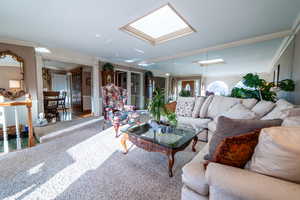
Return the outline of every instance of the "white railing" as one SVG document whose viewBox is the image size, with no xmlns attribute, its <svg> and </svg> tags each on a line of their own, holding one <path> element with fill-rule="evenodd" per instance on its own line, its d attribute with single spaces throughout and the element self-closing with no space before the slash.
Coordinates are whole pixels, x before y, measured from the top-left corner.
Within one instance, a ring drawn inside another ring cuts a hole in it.
<svg viewBox="0 0 300 200">
<path fill-rule="evenodd" d="M 16 101 L 0 102 L 0 113 L 3 113 L 0 117 L 0 123 L 2 124 L 3 134 L 3 138 L 4 152 L 7 153 L 9 152 L 8 136 L 7 127 L 6 111 L 6 107 L 14 107 L 15 125 L 16 131 L 17 149 L 21 149 L 20 125 L 19 116 L 17 107 L 21 106 L 25 106 L 27 109 L 27 114 L 28 134 L 28 146 L 31 147 L 35 145 L 35 142 L 33 134 L 32 117 L 32 110 L 31 112 L 32 105 L 32 101 L 30 95 L 27 95 L 25 101 Z"/>
</svg>

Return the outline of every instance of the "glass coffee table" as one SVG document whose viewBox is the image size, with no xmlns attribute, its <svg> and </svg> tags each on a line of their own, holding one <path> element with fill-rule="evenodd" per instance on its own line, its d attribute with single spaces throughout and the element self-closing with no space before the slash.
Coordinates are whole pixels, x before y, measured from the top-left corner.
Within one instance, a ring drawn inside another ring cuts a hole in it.
<svg viewBox="0 0 300 200">
<path fill-rule="evenodd" d="M 154 129 L 147 123 L 142 123 L 140 124 L 134 124 L 124 128 L 120 130 L 123 132 L 123 136 L 121 139 L 121 143 L 124 149 L 124 154 L 128 154 L 128 149 L 126 143 L 127 139 L 131 142 L 136 146 L 150 152 L 159 152 L 167 155 L 168 159 L 168 172 L 170 177 L 174 176 L 173 175 L 172 169 L 175 161 L 174 156 L 177 152 L 182 151 L 193 141 L 192 150 L 194 152 L 196 151 L 195 146 L 198 140 L 197 134 L 199 133 L 199 130 L 196 131 L 192 129 L 183 128 L 179 127 L 168 129 L 167 133 L 163 133 L 160 129 L 158 130 Z"/>
</svg>

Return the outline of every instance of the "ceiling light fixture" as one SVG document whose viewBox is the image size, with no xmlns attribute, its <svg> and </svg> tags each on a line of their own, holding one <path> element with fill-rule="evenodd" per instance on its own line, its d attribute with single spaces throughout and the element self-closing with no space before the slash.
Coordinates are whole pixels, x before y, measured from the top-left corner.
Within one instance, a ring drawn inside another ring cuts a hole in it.
<svg viewBox="0 0 300 200">
<path fill-rule="evenodd" d="M 143 54 L 146 53 L 142 50 L 135 48 L 133 49 L 139 53 Z"/>
<path fill-rule="evenodd" d="M 43 53 L 50 53 L 52 52 L 48 49 L 44 47 L 36 47 L 35 50 L 36 52 Z"/>
<path fill-rule="evenodd" d="M 138 63 L 138 65 L 143 67 L 147 67 L 151 65 L 154 65 L 156 63 L 148 63 L 145 61 L 141 61 L 143 62 Z"/>
<path fill-rule="evenodd" d="M 150 44 L 154 45 L 174 39 L 196 32 L 196 30 L 190 25 L 187 22 L 174 8 L 170 3 L 165 5 L 136 20 L 120 28 L 122 30 L 131 34 L 140 39 L 147 40 Z"/>
<path fill-rule="evenodd" d="M 164 75 L 169 76 L 170 76 L 170 73 L 167 73 Z"/>
<path fill-rule="evenodd" d="M 100 38 L 102 36 L 100 34 L 96 34 L 95 36 L 96 38 Z"/>
<path fill-rule="evenodd" d="M 196 63 L 200 64 L 201 66 L 205 66 L 217 64 L 222 64 L 226 62 L 222 59 L 213 59 L 209 60 L 197 61 Z"/>
<path fill-rule="evenodd" d="M 123 60 L 127 63 L 133 63 L 137 61 L 134 59 L 126 59 L 128 60 Z"/>
</svg>

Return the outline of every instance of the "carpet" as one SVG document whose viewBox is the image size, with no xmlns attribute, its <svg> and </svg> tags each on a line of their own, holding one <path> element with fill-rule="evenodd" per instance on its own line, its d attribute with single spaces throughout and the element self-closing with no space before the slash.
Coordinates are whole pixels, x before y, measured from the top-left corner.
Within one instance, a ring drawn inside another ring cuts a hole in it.
<svg viewBox="0 0 300 200">
<path fill-rule="evenodd" d="M 168 177 L 167 168 L 167 160 L 164 154 L 147 152 L 139 148 L 132 146 L 128 154 L 124 156 L 121 152 L 120 138 L 116 139 L 112 127 L 103 131 L 100 123 L 95 123 L 80 128 L 65 136 L 37 146 L 32 148 L 10 153 L 0 157 L 0 199 L 63 199 L 94 200 L 98 199 L 113 200 L 146 200 L 150 199 L 179 200 L 182 186 L 181 177 L 181 168 L 197 154 L 191 151 L 191 146 L 187 147 L 185 151 L 175 154 L 174 175 L 173 179 Z M 197 143 L 197 153 L 204 145 L 204 143 Z"/>
</svg>

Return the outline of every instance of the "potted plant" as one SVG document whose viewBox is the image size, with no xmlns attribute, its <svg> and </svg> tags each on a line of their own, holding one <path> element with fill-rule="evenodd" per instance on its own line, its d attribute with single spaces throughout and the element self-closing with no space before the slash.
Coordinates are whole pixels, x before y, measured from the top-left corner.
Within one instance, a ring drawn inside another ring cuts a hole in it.
<svg viewBox="0 0 300 200">
<path fill-rule="evenodd" d="M 156 88 L 153 93 L 153 97 L 149 104 L 148 108 L 149 112 L 154 119 L 158 124 L 176 126 L 177 124 L 176 114 L 165 109 L 165 94 L 163 89 L 157 88 Z M 161 122 L 161 116 L 165 116 L 168 121 L 168 124 Z"/>
<path fill-rule="evenodd" d="M 149 112 L 156 122 L 160 123 L 161 117 L 164 112 L 165 112 L 164 91 L 162 89 L 158 88 L 156 88 L 153 93 L 153 97 L 149 104 L 148 108 Z"/>
</svg>

